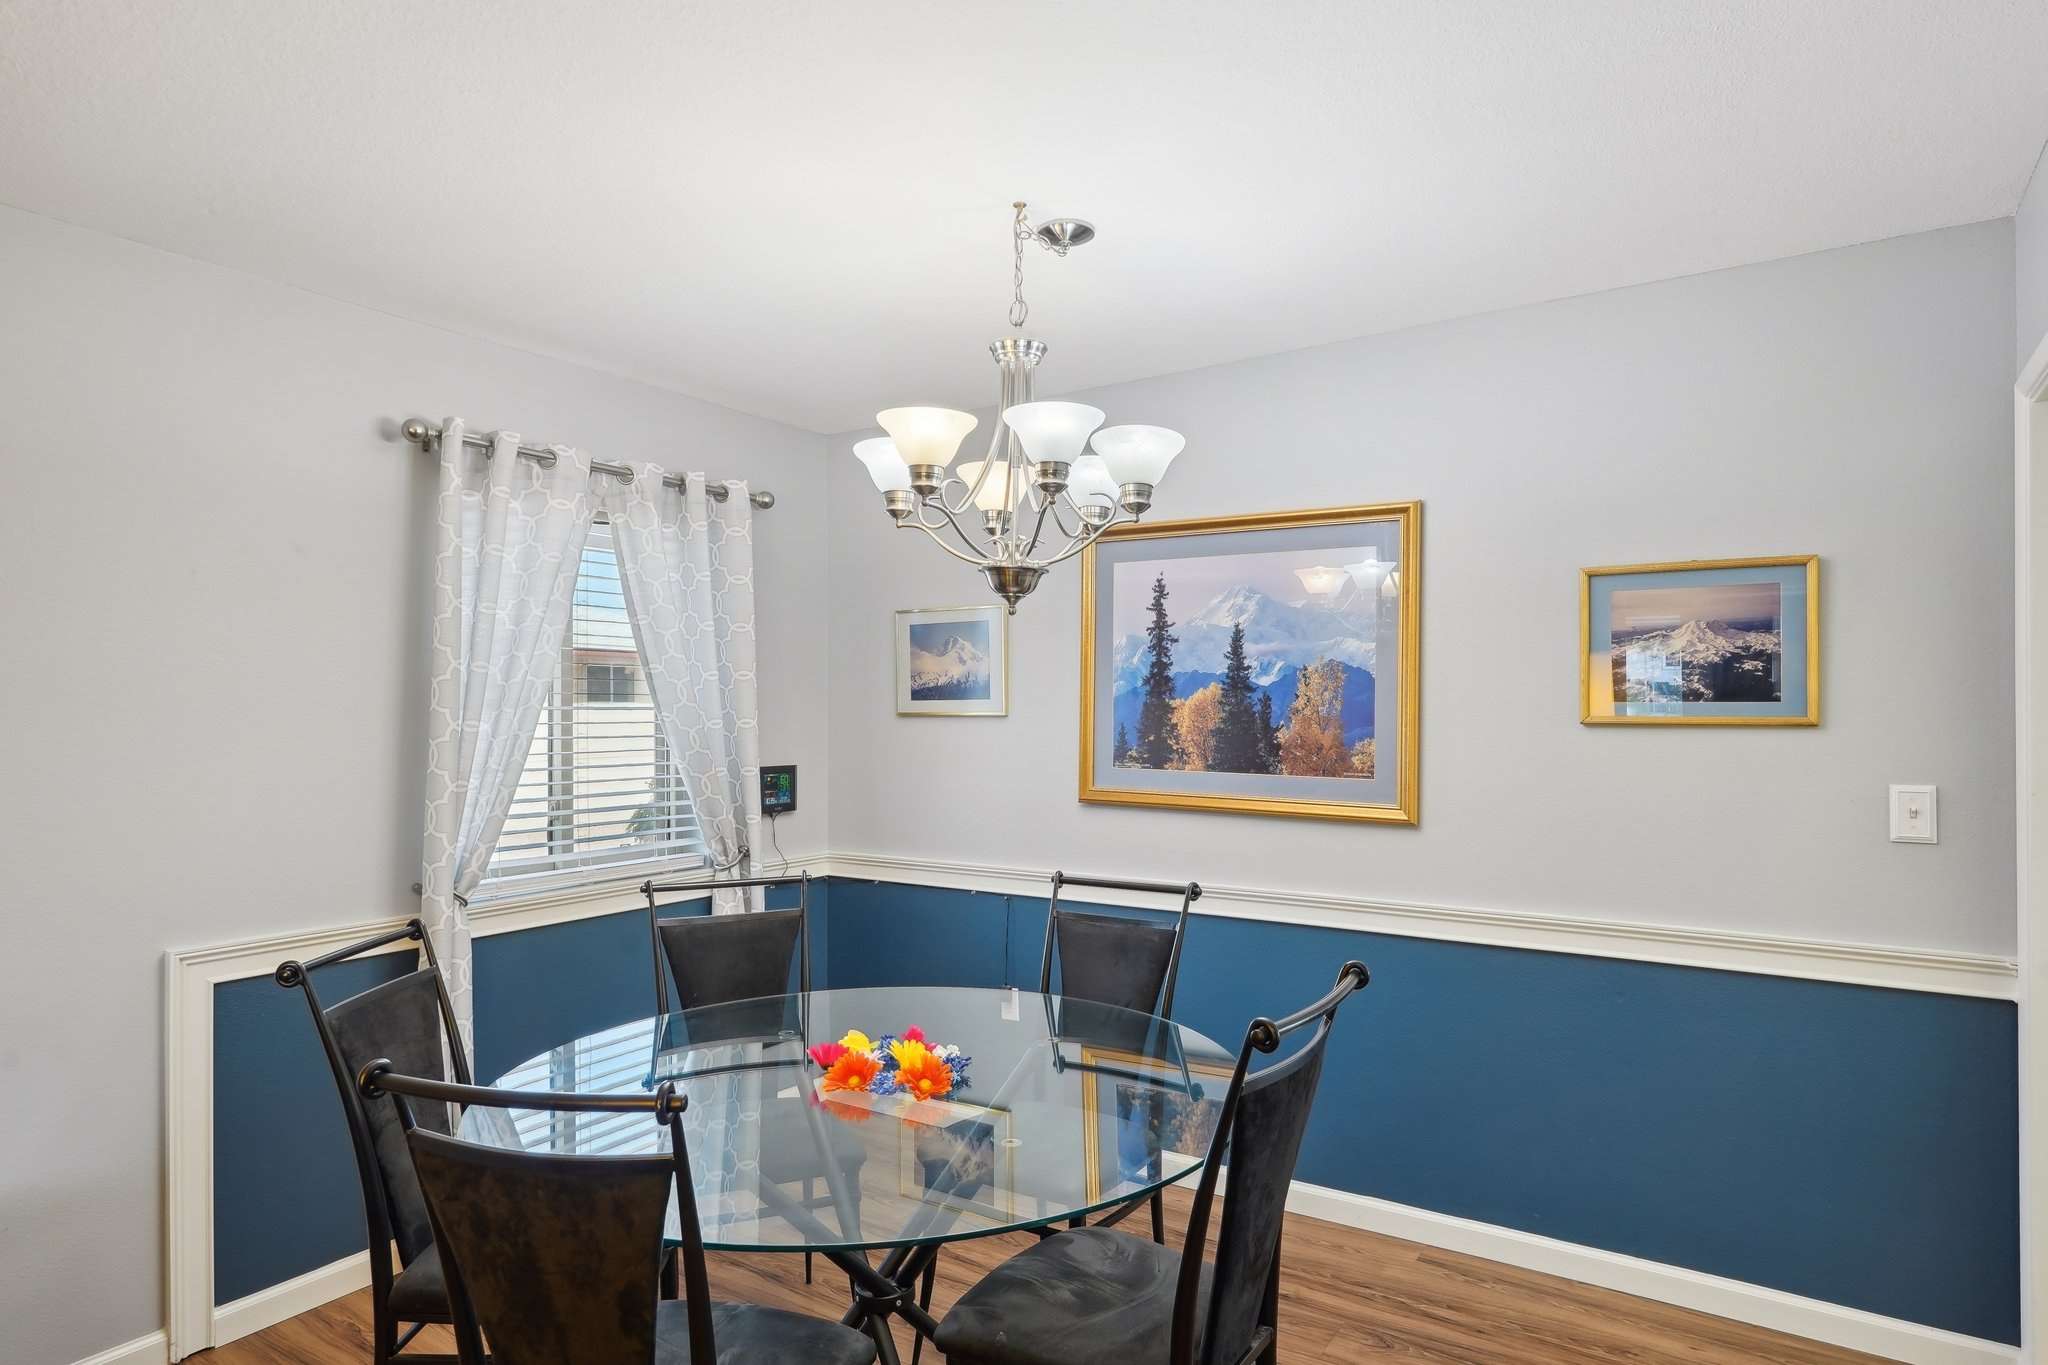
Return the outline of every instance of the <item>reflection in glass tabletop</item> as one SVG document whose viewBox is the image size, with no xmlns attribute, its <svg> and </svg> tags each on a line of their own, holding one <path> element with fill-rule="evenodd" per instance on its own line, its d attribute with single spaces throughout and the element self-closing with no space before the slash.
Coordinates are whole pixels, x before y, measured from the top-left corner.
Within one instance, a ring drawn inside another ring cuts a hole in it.
<svg viewBox="0 0 2048 1365">
<path fill-rule="evenodd" d="M 683 1120 L 704 1242 L 712 1250 L 842 1250 L 935 1243 L 1054 1223 L 1127 1202 L 1200 1168 L 1236 1056 L 1171 1021 L 1083 1001 L 1008 989 L 891 987 L 814 992 L 686 1011 L 608 1029 L 548 1050 L 494 1082 L 509 1089 L 641 1093 L 674 1079 L 689 1101 Z M 827 1090 L 809 1048 L 856 1031 L 875 1040 L 916 1027 L 933 1046 L 953 1045 L 971 1061 L 949 1093 L 934 1099 Z M 667 1132 L 646 1113 L 588 1114 L 473 1108 L 463 1116 L 460 1135 L 474 1142 L 596 1156 L 667 1150 Z"/>
</svg>

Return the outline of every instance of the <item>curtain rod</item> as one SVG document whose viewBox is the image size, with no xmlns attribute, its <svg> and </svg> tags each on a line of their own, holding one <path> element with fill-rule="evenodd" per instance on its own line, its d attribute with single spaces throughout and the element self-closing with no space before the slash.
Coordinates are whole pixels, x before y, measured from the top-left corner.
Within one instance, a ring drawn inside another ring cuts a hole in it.
<svg viewBox="0 0 2048 1365">
<path fill-rule="evenodd" d="M 429 450 L 442 436 L 442 428 L 416 417 L 403 422 L 400 431 L 405 440 Z M 518 455 L 550 467 L 557 458 L 551 449 L 522 443 L 518 448 Z M 634 471 L 626 466 L 593 460 L 591 471 L 615 476 L 629 482 L 634 478 Z M 463 445 L 490 451 L 494 443 L 490 435 L 465 433 L 462 438 Z M 754 507 L 764 510 L 774 507 L 775 494 L 760 489 L 749 494 Z M 724 484 L 707 483 L 706 496 L 723 503 L 729 496 L 729 490 Z M 681 488 L 684 482 L 682 475 L 664 477 L 664 485 Z"/>
</svg>

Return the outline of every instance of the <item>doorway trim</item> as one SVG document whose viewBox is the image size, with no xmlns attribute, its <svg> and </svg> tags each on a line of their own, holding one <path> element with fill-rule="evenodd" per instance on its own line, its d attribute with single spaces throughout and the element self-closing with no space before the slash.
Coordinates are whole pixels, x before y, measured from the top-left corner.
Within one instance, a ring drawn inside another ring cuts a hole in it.
<svg viewBox="0 0 2048 1365">
<path fill-rule="evenodd" d="M 2044 335 L 2018 376 L 2014 392 L 2015 466 L 2015 769 L 2019 978 L 2020 1256 L 2023 1359 L 2048 1365 L 2048 1147 L 2048 794 L 2040 786 L 2048 777 L 2048 623 L 2039 619 L 2048 609 L 2048 335 Z"/>
</svg>

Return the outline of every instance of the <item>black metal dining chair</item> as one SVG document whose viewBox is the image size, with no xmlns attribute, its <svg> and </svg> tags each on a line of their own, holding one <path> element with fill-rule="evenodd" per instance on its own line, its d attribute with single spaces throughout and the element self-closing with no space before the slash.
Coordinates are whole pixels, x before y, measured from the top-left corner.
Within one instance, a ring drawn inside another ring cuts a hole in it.
<svg viewBox="0 0 2048 1365">
<path fill-rule="evenodd" d="M 688 1010 L 752 999 L 786 996 L 793 957 L 800 993 L 810 991 L 808 911 L 809 872 L 794 875 L 643 883 L 640 889 L 647 901 L 658 1013 L 670 1012 L 669 975 L 674 975 L 678 1009 Z M 736 915 L 696 915 L 662 919 L 657 902 L 659 896 L 775 887 L 795 884 L 799 890 L 795 909 L 757 911 Z"/>
<path fill-rule="evenodd" d="M 1062 996 L 1113 1006 L 1139 1014 L 1170 1018 L 1190 908 L 1203 894 L 1200 884 L 1075 876 L 1056 870 L 1052 875 L 1040 984 L 1040 994 L 1050 994 L 1056 956 Z M 1181 896 L 1178 914 L 1170 926 L 1128 916 L 1113 916 L 1060 908 L 1061 893 L 1067 886 Z M 1113 1226 L 1141 1204 L 1149 1204 L 1154 1242 L 1164 1243 L 1164 1195 L 1155 1190 L 1148 1198 L 1121 1206 L 1100 1223 Z"/>
<path fill-rule="evenodd" d="M 358 1084 L 365 1098 L 402 1096 L 398 1109 L 445 1265 L 451 1311 L 461 1365 L 698 1365 L 873 1365 L 876 1343 L 860 1332 L 835 1322 L 756 1305 L 713 1302 L 681 1116 L 688 1102 L 670 1081 L 650 1093 L 582 1094 L 496 1090 L 401 1073 L 381 1058 L 363 1067 Z M 592 1156 L 531 1152 L 464 1141 L 411 1121 L 416 1102 L 438 1113 L 449 1104 L 570 1112 L 646 1112 L 668 1130 L 669 1152 L 626 1156 Z M 665 1299 L 659 1284 L 671 1189 L 677 1214 L 683 1300 Z"/>
<path fill-rule="evenodd" d="M 1370 979 L 1364 964 L 1348 962 L 1325 997 L 1278 1021 L 1256 1017 L 1247 1028 L 1194 1196 L 1186 1238 L 1180 1252 L 1101 1226 L 1065 1231 L 1038 1243 L 997 1268 L 965 1293 L 940 1325 L 934 1340 L 951 1365 L 1268 1365 L 1277 1359 L 1277 1316 L 1284 1207 L 1338 1008 Z M 1225 1154 L 1231 1172 L 1213 1265 L 1202 1257 Z M 1311 1022 L 1316 1029 L 1294 1053 L 1252 1075 L 1252 1053 L 1275 1053 L 1286 1035 Z"/>
<path fill-rule="evenodd" d="M 370 1249 L 373 1361 L 378 1365 L 392 1361 L 426 1324 L 451 1322 L 443 1265 L 398 1112 L 390 1100 L 365 1098 L 355 1081 L 363 1064 L 385 1057 L 419 1076 L 444 1077 L 443 1055 L 457 1082 L 467 1084 L 471 1075 L 450 999 L 421 922 L 416 918 L 397 928 L 304 962 L 286 961 L 274 970 L 278 986 L 303 992 L 322 1048 L 337 1083 L 359 1175 Z M 311 974 L 406 939 L 419 943 L 425 962 L 417 970 L 331 1005 L 322 1005 Z M 447 1133 L 450 1119 L 444 1105 L 422 1110 L 415 1118 L 421 1127 Z M 456 1357 L 414 1353 L 406 1361 L 453 1362 Z M 401 1266 L 394 1272 L 389 1251 L 395 1241 Z"/>
<path fill-rule="evenodd" d="M 724 1031 L 736 1037 L 772 1035 L 787 1022 L 783 1003 L 794 962 L 799 993 L 807 995 L 811 987 L 808 912 L 810 874 L 805 870 L 793 875 L 751 878 L 718 878 L 641 884 L 647 902 L 658 1013 L 672 1009 L 667 978 L 674 976 L 677 1010 L 701 1010 L 728 1005 L 718 1019 Z M 816 1181 L 825 1174 L 826 1161 L 801 1125 L 766 1124 L 771 1137 L 759 1155 L 763 1177 L 777 1184 L 802 1183 L 804 1207 L 817 1207 L 831 1201 L 816 1191 Z M 796 884 L 799 898 L 795 909 L 661 918 L 657 902 L 660 896 L 709 894 L 728 889 L 770 888 Z M 836 1135 L 831 1156 L 850 1177 L 844 1187 L 856 1192 L 866 1149 L 844 1133 Z M 813 1256 L 805 1252 L 805 1283 L 812 1282 Z M 758 1012 L 742 1003 L 761 999 Z"/>
</svg>

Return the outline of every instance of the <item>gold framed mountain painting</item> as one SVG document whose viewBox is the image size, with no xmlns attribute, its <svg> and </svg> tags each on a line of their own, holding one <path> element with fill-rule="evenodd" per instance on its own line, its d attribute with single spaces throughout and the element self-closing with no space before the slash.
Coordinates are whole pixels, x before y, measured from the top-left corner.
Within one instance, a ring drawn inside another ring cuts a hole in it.
<svg viewBox="0 0 2048 1365">
<path fill-rule="evenodd" d="M 1137 524 L 1114 528 L 1083 554 L 1080 800 L 1094 803 L 1413 824 L 1419 811 L 1420 503 L 1400 503 Z"/>
<path fill-rule="evenodd" d="M 1590 725 L 1813 726 L 1820 722 L 1819 557 L 1790 557 L 1671 562 L 1584 569 L 1581 573 L 1581 721 Z"/>
</svg>

